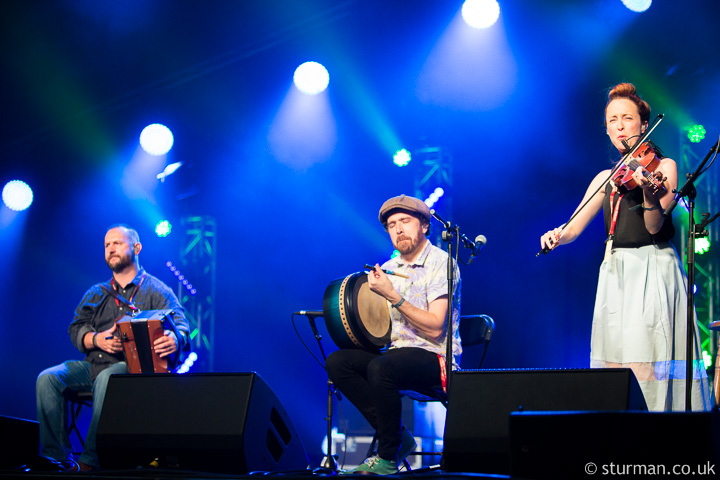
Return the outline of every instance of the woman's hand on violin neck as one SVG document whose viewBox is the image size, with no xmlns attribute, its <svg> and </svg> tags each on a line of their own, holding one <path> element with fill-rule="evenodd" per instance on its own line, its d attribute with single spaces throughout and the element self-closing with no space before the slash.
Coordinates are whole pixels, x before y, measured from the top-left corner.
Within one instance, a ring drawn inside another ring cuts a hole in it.
<svg viewBox="0 0 720 480">
<path fill-rule="evenodd" d="M 633 173 L 632 177 L 636 184 L 645 191 L 651 186 L 650 180 L 645 176 L 647 171 L 644 167 L 640 166 Z"/>
<path fill-rule="evenodd" d="M 666 183 L 668 179 L 660 170 L 656 170 L 648 175 L 642 182 L 638 179 L 638 185 L 642 188 L 643 194 L 643 202 L 642 207 L 645 226 L 648 232 L 653 235 L 657 234 L 661 229 L 665 221 L 663 206 L 661 199 L 667 197 L 668 189 Z M 640 167 L 634 174 L 634 178 L 641 169 Z"/>
<path fill-rule="evenodd" d="M 667 179 L 659 169 L 652 173 L 650 173 L 642 167 L 638 167 L 633 174 L 633 179 L 636 183 L 643 191 L 645 198 L 650 200 L 655 199 L 656 203 L 660 196 L 666 191 L 666 187 L 664 183 Z"/>
</svg>

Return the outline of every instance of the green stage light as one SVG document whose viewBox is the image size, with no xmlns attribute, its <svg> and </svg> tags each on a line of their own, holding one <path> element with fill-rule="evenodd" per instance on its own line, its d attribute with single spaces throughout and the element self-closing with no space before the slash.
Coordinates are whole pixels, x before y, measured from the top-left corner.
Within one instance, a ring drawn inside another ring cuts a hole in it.
<svg viewBox="0 0 720 480">
<path fill-rule="evenodd" d="M 696 254 L 701 254 L 706 253 L 709 249 L 711 244 L 709 239 L 706 237 L 695 238 L 695 249 L 694 249 Z"/>
<path fill-rule="evenodd" d="M 400 149 L 395 152 L 393 157 L 393 161 L 397 166 L 401 167 L 405 166 L 409 164 L 411 160 L 411 155 L 409 151 L 405 149 Z"/>
<path fill-rule="evenodd" d="M 706 130 L 702 125 L 694 125 L 689 128 L 688 135 L 688 139 L 693 143 L 697 143 L 701 141 L 705 138 Z"/>
<path fill-rule="evenodd" d="M 169 221 L 165 220 L 164 220 L 157 223 L 155 229 L 156 234 L 160 237 L 164 237 L 168 236 L 171 232 L 172 226 Z"/>
<path fill-rule="evenodd" d="M 713 358 L 707 351 L 703 350 L 702 353 L 704 364 L 707 369 L 713 365 Z"/>
</svg>

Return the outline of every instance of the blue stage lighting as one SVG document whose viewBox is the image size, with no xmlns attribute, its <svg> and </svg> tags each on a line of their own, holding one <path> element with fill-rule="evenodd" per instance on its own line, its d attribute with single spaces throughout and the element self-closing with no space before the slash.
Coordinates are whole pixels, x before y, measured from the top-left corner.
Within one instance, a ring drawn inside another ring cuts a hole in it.
<svg viewBox="0 0 720 480">
<path fill-rule="evenodd" d="M 18 180 L 12 180 L 5 185 L 2 191 L 2 198 L 5 205 L 10 209 L 14 211 L 21 211 L 26 209 L 33 203 L 33 194 L 32 190 L 25 182 Z"/>
<path fill-rule="evenodd" d="M 164 182 L 166 178 L 170 175 L 172 175 L 176 170 L 182 166 L 183 162 L 176 162 L 166 166 L 164 170 L 160 173 L 156 175 L 156 178 Z"/>
<path fill-rule="evenodd" d="M 298 67 L 295 71 L 293 79 L 295 86 L 302 92 L 309 95 L 314 95 L 323 92 L 327 87 L 329 83 L 329 75 L 324 66 L 316 62 L 305 62 Z"/>
<path fill-rule="evenodd" d="M 487 28 L 495 24 L 500 14 L 500 8 L 497 0 L 466 0 L 462 7 L 462 16 L 466 23 L 472 27 L 482 29 Z"/>
<path fill-rule="evenodd" d="M 622 3 L 629 9 L 635 12 L 643 12 L 647 10 L 652 4 L 652 0 L 622 0 Z"/>
<path fill-rule="evenodd" d="M 429 197 L 423 202 L 431 209 L 444 194 L 445 193 L 443 188 L 439 187 L 437 187 Z"/>
<path fill-rule="evenodd" d="M 172 262 L 168 260 L 166 263 L 166 267 L 176 276 L 178 280 L 184 287 L 190 295 L 194 296 L 197 294 L 197 290 L 194 287 L 178 269 L 174 266 Z"/>
<path fill-rule="evenodd" d="M 177 369 L 175 373 L 180 374 L 187 373 L 193 365 L 197 360 L 197 355 L 195 352 L 191 352 L 180 367 Z"/>
<path fill-rule="evenodd" d="M 164 155 L 169 152 L 173 145 L 174 139 L 171 131 L 166 126 L 159 124 L 151 124 L 144 128 L 140 136 L 140 144 L 144 151 L 149 154 L 155 156 Z"/>
</svg>

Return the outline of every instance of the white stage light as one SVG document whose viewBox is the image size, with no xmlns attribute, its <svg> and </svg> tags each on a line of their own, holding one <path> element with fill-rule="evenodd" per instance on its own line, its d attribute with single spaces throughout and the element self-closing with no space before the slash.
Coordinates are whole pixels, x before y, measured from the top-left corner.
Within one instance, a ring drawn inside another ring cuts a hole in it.
<svg viewBox="0 0 720 480">
<path fill-rule="evenodd" d="M 25 182 L 18 180 L 12 180 L 5 185 L 2 191 L 2 198 L 5 205 L 10 209 L 14 211 L 21 211 L 26 209 L 33 203 L 33 193 L 31 188 Z"/>
<path fill-rule="evenodd" d="M 622 0 L 622 3 L 629 9 L 633 11 L 638 13 L 646 11 L 652 5 L 652 0 Z"/>
<path fill-rule="evenodd" d="M 144 151 L 153 156 L 158 156 L 166 154 L 172 148 L 174 140 L 171 132 L 166 126 L 159 124 L 151 124 L 143 129 L 140 136 L 140 144 Z"/>
<path fill-rule="evenodd" d="M 487 28 L 495 24 L 500 14 L 500 6 L 496 0 L 466 0 L 462 7 L 462 16 L 466 23 L 472 27 L 482 29 Z"/>
<path fill-rule="evenodd" d="M 296 69 L 294 75 L 293 80 L 296 87 L 302 92 L 309 95 L 315 95 L 325 90 L 329 83 L 329 75 L 324 66 L 316 62 L 305 62 Z"/>
</svg>

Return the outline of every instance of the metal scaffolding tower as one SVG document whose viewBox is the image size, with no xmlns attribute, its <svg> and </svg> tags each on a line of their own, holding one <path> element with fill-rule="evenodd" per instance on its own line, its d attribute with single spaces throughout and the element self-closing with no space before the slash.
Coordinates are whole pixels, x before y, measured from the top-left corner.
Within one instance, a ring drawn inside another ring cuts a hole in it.
<svg viewBox="0 0 720 480">
<path fill-rule="evenodd" d="M 180 280 L 178 288 L 178 297 L 185 309 L 190 328 L 192 349 L 198 356 L 192 371 L 214 372 L 214 352 L 215 306 L 214 302 L 216 281 L 216 223 L 213 218 L 204 216 L 190 216 L 182 219 L 181 224 L 183 228 L 184 240 L 180 253 L 181 270 L 185 278 Z M 187 289 L 183 281 L 188 281 L 194 286 L 195 294 Z"/>
<path fill-rule="evenodd" d="M 425 147 L 416 150 L 413 155 L 413 161 L 416 165 L 415 175 L 414 196 L 422 200 L 426 199 L 438 188 L 442 188 L 444 193 L 432 208 L 436 209 L 439 215 L 447 221 L 452 221 L 453 206 L 452 197 L 452 168 L 453 158 L 449 152 L 440 147 Z M 434 244 L 440 246 L 442 242 L 441 237 L 441 229 L 435 227 L 431 232 L 430 239 Z"/>
</svg>

